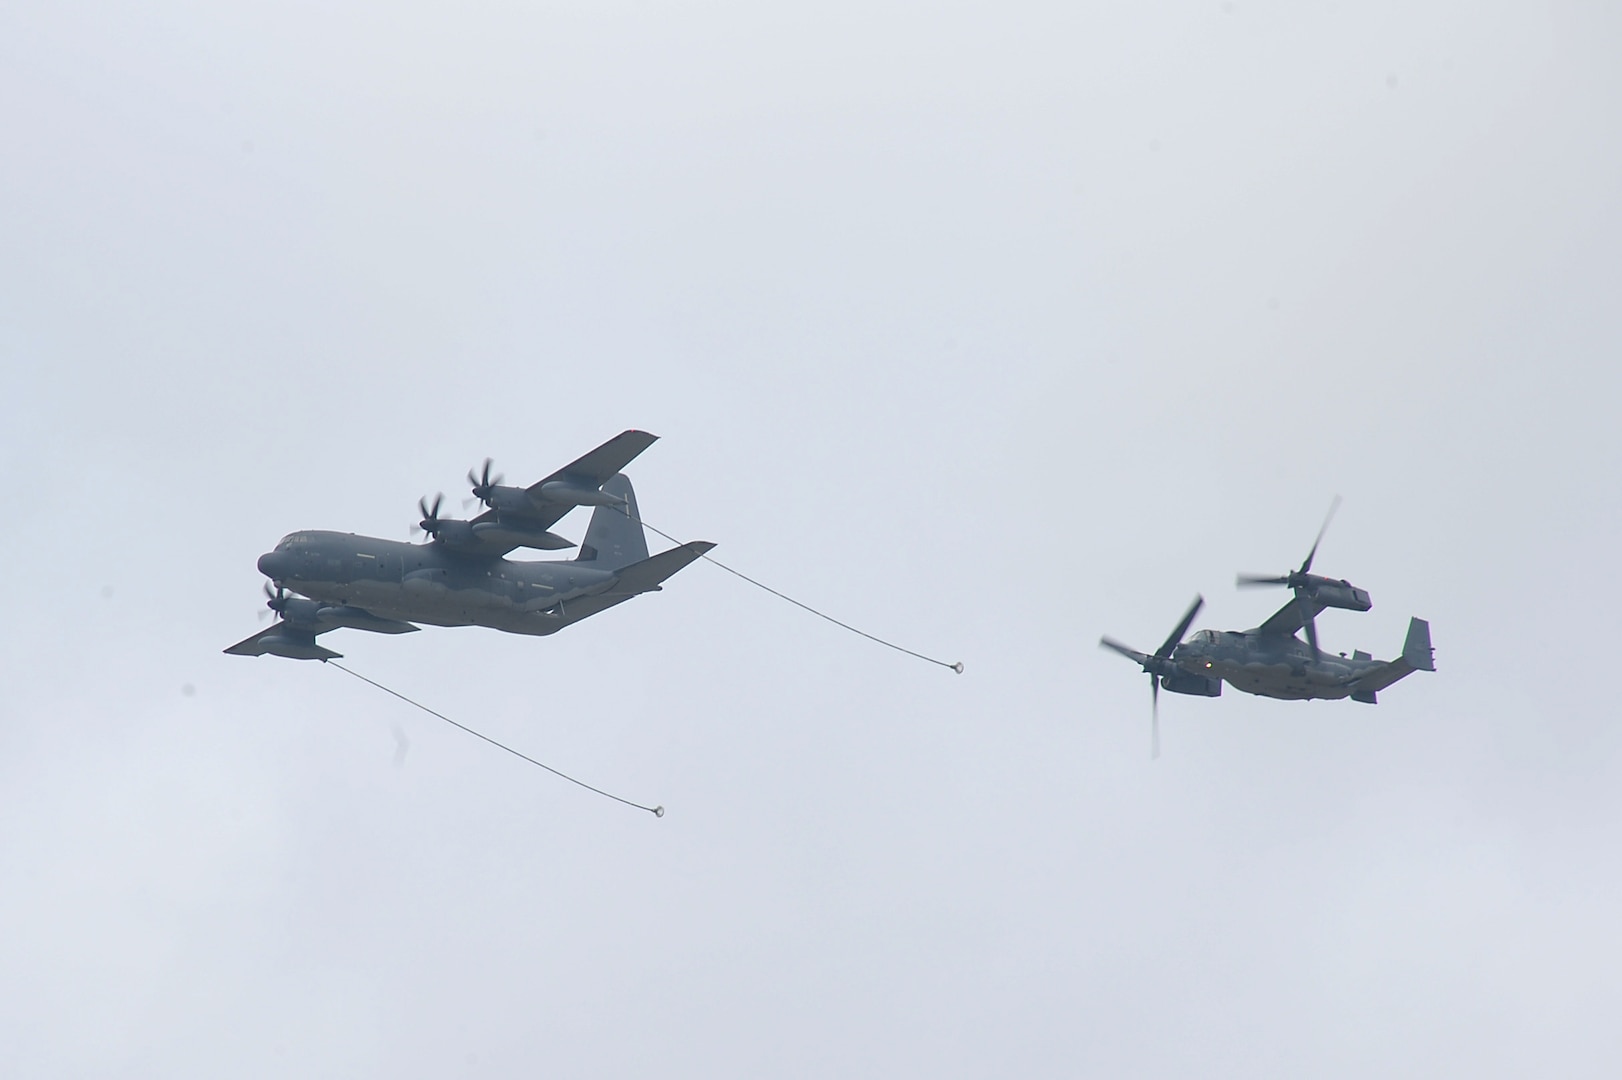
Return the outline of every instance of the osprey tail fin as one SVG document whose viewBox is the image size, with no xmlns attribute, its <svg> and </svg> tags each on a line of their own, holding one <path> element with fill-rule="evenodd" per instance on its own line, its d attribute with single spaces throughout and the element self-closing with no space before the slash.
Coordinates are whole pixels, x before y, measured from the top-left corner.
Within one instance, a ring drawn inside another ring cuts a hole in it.
<svg viewBox="0 0 1622 1080">
<path fill-rule="evenodd" d="M 1428 621 L 1412 617 L 1402 653 L 1402 660 L 1414 670 L 1423 671 L 1435 671 L 1434 650 L 1431 644 Z"/>
<path fill-rule="evenodd" d="M 1401 656 L 1371 671 L 1356 683 L 1350 696 L 1353 700 L 1371 704 L 1376 703 L 1376 692 L 1391 685 L 1415 671 L 1435 671 L 1433 649 L 1430 642 L 1429 625 L 1426 620 L 1412 617 Z"/>
</svg>

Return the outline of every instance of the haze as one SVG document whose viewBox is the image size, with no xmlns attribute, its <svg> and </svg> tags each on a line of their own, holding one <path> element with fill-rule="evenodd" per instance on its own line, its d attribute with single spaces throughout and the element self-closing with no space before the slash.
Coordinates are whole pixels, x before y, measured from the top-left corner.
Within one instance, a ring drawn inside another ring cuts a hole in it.
<svg viewBox="0 0 1622 1080">
<path fill-rule="evenodd" d="M 1619 18 L 1606 4 L 367 4 L 66 6 L 18 1 L 0 10 L 0 468 L 11 516 L 0 537 L 0 1072 L 18 1077 L 1614 1076 L 1619 1060 L 1617 620 L 1622 131 Z M 543 641 L 468 629 L 324 637 L 357 670 L 606 789 L 670 810 L 662 821 L 560 782 L 321 664 L 220 655 L 261 624 L 257 556 L 295 528 L 406 538 L 419 495 L 465 496 L 464 472 L 490 454 L 512 482 L 535 480 L 628 426 L 663 437 L 629 469 L 648 522 L 845 621 L 967 668 L 962 677 L 864 642 L 700 563 L 649 595 Z M 1438 664 L 1363 705 L 1162 696 L 1163 758 L 1150 762 L 1147 680 L 1096 643 L 1103 632 L 1152 650 L 1198 591 L 1209 600 L 1197 626 L 1254 627 L 1285 594 L 1233 589 L 1233 574 L 1299 565 L 1334 494 L 1345 500 L 1314 565 L 1371 591 L 1374 610 L 1319 618 L 1325 648 L 1394 656 L 1411 614 L 1431 620 Z"/>
</svg>

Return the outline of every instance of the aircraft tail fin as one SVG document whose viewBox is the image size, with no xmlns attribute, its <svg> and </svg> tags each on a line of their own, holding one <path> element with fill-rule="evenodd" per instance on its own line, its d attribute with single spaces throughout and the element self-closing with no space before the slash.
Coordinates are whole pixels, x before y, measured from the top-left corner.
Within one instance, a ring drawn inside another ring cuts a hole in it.
<svg viewBox="0 0 1622 1080">
<path fill-rule="evenodd" d="M 597 507 L 593 513 L 576 561 L 593 564 L 596 569 L 617 570 L 648 559 L 648 548 L 633 488 L 629 479 L 623 474 L 617 474 L 602 484 L 602 491 L 623 501 L 615 504 Z"/>
<path fill-rule="evenodd" d="M 1374 704 L 1376 692 L 1391 685 L 1415 671 L 1435 671 L 1434 651 L 1431 645 L 1428 621 L 1412 617 L 1401 656 L 1373 670 L 1356 683 L 1350 696 L 1354 700 Z"/>
<path fill-rule="evenodd" d="M 1434 650 L 1431 644 L 1428 621 L 1417 618 L 1411 618 L 1401 658 L 1414 670 L 1423 671 L 1435 671 Z"/>
</svg>

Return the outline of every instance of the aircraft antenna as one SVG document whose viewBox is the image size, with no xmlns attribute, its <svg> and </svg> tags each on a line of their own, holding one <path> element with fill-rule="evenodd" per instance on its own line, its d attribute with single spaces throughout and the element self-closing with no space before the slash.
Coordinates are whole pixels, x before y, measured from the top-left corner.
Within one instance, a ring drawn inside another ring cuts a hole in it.
<svg viewBox="0 0 1622 1080">
<path fill-rule="evenodd" d="M 395 697 L 451 725 L 523 760 L 587 790 L 634 808 L 648 812 L 659 818 L 664 816 L 665 811 L 663 805 L 649 806 L 639 804 L 586 783 L 458 722 L 399 692 L 329 659 L 323 662 Z"/>
</svg>

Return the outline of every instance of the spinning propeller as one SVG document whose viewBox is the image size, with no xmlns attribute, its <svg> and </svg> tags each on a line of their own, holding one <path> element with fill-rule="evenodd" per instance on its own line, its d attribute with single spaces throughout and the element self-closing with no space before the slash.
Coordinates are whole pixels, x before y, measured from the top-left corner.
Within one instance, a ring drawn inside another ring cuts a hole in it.
<svg viewBox="0 0 1622 1080">
<path fill-rule="evenodd" d="M 1280 576 L 1266 576 L 1246 574 L 1238 575 L 1236 583 L 1240 586 L 1285 586 L 1292 589 L 1299 607 L 1308 643 L 1315 659 L 1319 654 L 1319 650 L 1312 606 L 1312 595 L 1315 583 L 1310 571 L 1315 555 L 1329 525 L 1341 502 L 1338 494 L 1334 499 L 1312 547 L 1308 555 L 1299 569 Z"/>
<path fill-rule="evenodd" d="M 478 501 L 493 509 L 492 494 L 494 488 L 501 485 L 504 478 L 500 475 L 492 476 L 493 459 L 488 457 L 483 461 L 482 474 L 476 474 L 471 468 L 467 474 L 467 479 L 470 484 L 473 496 Z"/>
<path fill-rule="evenodd" d="M 1152 757 L 1159 758 L 1158 708 L 1159 678 L 1180 670 L 1171 657 L 1203 605 L 1203 597 L 1198 594 L 1176 627 L 1154 654 L 1146 654 L 1135 650 L 1108 636 L 1101 637 L 1100 644 L 1136 662 L 1151 679 L 1152 703 Z"/>
<path fill-rule="evenodd" d="M 271 582 L 267 581 L 263 586 L 263 590 L 267 598 L 266 608 L 275 613 L 278 618 L 284 618 L 287 604 L 290 598 L 285 588 L 279 585 L 273 588 Z M 263 619 L 265 613 L 261 611 L 259 618 Z"/>
<path fill-rule="evenodd" d="M 267 598 L 266 608 L 269 610 L 259 612 L 259 617 L 262 621 L 270 613 L 274 613 L 277 620 L 297 627 L 307 623 L 317 616 L 320 606 L 317 602 L 295 595 L 279 584 L 273 588 L 271 582 L 266 582 L 262 588 Z"/>
<path fill-rule="evenodd" d="M 435 497 L 432 504 L 428 503 L 426 496 L 419 499 L 419 510 L 422 515 L 422 519 L 417 525 L 413 526 L 413 533 L 422 532 L 436 537 L 445 522 L 438 516 L 444 497 L 440 492 Z"/>
</svg>

